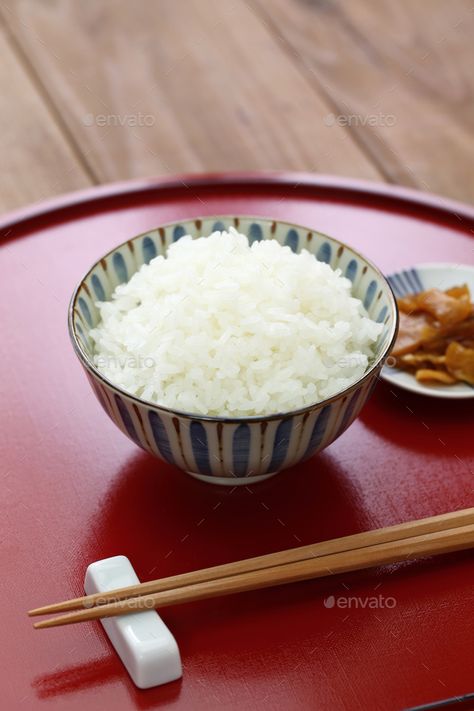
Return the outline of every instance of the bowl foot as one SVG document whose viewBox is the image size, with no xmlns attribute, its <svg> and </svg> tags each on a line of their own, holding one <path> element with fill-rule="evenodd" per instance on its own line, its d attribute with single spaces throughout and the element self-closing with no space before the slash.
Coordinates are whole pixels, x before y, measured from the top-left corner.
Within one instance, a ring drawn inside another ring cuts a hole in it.
<svg viewBox="0 0 474 711">
<path fill-rule="evenodd" d="M 188 474 L 195 478 L 208 483 L 226 486 L 242 486 L 249 485 L 261 482 L 277 474 L 278 471 L 271 472 L 256 476 L 239 477 L 233 476 L 224 477 L 203 475 L 195 472 L 187 471 Z"/>
</svg>

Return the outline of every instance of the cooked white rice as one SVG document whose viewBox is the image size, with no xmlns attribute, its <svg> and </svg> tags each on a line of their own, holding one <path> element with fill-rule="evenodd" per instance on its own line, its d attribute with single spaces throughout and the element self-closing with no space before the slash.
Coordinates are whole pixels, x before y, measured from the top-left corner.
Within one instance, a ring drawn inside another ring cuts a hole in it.
<svg viewBox="0 0 474 711">
<path fill-rule="evenodd" d="M 348 387 L 363 375 L 373 354 L 373 345 L 383 327 L 370 319 L 359 300 L 351 296 L 351 282 L 304 250 L 299 254 L 273 240 L 249 243 L 248 238 L 232 229 L 228 232 L 215 232 L 211 236 L 196 239 L 186 236 L 169 247 L 166 258 L 159 256 L 140 269 L 128 282 L 117 287 L 110 301 L 98 303 L 102 322 L 90 332 L 96 347 L 95 364 L 105 377 L 131 394 L 171 409 L 214 416 L 244 417 L 292 411 L 325 399 Z"/>
</svg>

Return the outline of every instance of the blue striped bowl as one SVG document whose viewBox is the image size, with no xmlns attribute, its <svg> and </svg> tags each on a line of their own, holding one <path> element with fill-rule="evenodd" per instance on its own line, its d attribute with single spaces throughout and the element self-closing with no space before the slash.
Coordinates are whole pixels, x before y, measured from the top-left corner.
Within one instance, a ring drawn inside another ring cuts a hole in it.
<svg viewBox="0 0 474 711">
<path fill-rule="evenodd" d="M 99 260 L 84 277 L 73 294 L 69 312 L 69 329 L 74 348 L 85 370 L 91 386 L 102 407 L 115 424 L 138 445 L 156 456 L 196 477 L 210 482 L 230 485 L 260 481 L 315 454 L 336 440 L 358 415 L 374 387 L 384 359 L 394 342 L 398 320 L 397 308 L 390 286 L 377 268 L 349 247 L 325 235 L 304 227 L 264 218 L 219 216 L 172 223 L 140 235 L 122 244 Z M 353 282 L 353 294 L 362 300 L 371 318 L 383 323 L 384 328 L 376 346 L 374 359 L 366 374 L 351 387 L 329 399 L 294 412 L 232 420 L 225 417 L 208 417 L 170 410 L 129 395 L 102 376 L 93 364 L 93 345 L 89 337 L 89 330 L 98 324 L 99 315 L 95 302 L 109 299 L 116 286 L 128 280 L 142 265 L 165 251 L 169 244 L 187 234 L 197 237 L 232 225 L 248 236 L 250 240 L 275 239 L 297 252 L 304 248 L 334 268 L 338 268 Z"/>
</svg>

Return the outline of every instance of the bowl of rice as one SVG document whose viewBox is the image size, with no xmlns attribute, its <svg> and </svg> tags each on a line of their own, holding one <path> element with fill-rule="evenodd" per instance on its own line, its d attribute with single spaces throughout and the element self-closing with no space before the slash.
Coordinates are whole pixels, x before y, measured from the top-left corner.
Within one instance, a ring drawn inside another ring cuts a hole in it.
<svg viewBox="0 0 474 711">
<path fill-rule="evenodd" d="M 142 449 L 204 481 L 231 485 L 261 481 L 317 453 L 335 441 L 354 420 L 369 397 L 397 334 L 398 317 L 396 303 L 387 280 L 371 262 L 338 240 L 308 228 L 276 220 L 257 217 L 221 216 L 174 222 L 129 239 L 96 262 L 75 289 L 69 309 L 69 332 L 76 352 L 99 403 L 116 425 Z"/>
</svg>

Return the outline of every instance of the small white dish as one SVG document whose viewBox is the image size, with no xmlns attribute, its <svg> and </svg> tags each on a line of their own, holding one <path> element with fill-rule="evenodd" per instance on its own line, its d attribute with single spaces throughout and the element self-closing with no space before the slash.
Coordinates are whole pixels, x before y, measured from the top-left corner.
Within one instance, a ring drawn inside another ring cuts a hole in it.
<svg viewBox="0 0 474 711">
<path fill-rule="evenodd" d="M 424 263 L 386 276 L 397 298 L 410 293 L 415 293 L 432 288 L 438 288 L 442 290 L 465 283 L 469 286 L 472 295 L 474 298 L 474 266 L 450 263 Z M 474 387 L 466 383 L 457 383 L 450 386 L 419 383 L 412 374 L 397 368 L 390 364 L 390 357 L 389 355 L 381 372 L 381 378 L 390 383 L 403 389 L 420 394 L 438 398 L 459 399 L 474 398 Z"/>
</svg>

